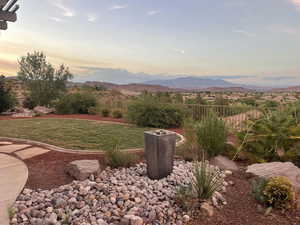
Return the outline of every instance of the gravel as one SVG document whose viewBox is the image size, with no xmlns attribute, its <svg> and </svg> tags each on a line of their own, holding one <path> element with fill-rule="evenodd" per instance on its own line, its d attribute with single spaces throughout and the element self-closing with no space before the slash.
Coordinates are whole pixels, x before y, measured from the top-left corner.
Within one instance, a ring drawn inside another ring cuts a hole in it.
<svg viewBox="0 0 300 225">
<path fill-rule="evenodd" d="M 158 180 L 151 180 L 146 175 L 146 164 L 142 163 L 130 168 L 113 169 L 107 168 L 97 177 L 93 177 L 84 181 L 73 181 L 72 183 L 55 188 L 51 190 L 36 190 L 24 189 L 21 195 L 19 196 L 12 209 L 14 213 L 11 220 L 11 224 L 16 224 L 25 225 L 29 224 L 36 225 L 61 225 L 65 224 L 82 225 L 134 225 L 151 224 L 155 225 L 164 224 L 169 225 L 174 224 L 179 225 L 189 221 L 190 217 L 189 213 L 180 208 L 175 202 L 175 196 L 177 188 L 181 185 L 185 185 L 189 184 L 193 169 L 193 162 L 175 161 L 174 166 L 173 173 L 164 179 Z M 224 182 L 222 189 L 214 195 L 211 200 L 211 204 L 218 208 L 222 204 L 227 204 L 225 199 L 221 193 L 226 191 L 227 182 Z M 225 172 L 221 174 L 225 178 Z"/>
</svg>

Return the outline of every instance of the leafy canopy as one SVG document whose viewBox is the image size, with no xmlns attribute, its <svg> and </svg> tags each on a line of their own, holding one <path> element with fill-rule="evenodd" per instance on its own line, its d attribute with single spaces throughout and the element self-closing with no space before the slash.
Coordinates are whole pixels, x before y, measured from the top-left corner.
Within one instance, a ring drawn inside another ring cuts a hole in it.
<svg viewBox="0 0 300 225">
<path fill-rule="evenodd" d="M 27 87 L 29 91 L 29 97 L 34 105 L 39 105 L 46 106 L 50 105 L 52 101 L 59 97 L 60 95 L 66 91 L 66 82 L 74 77 L 70 72 L 68 68 L 61 64 L 57 70 L 48 62 L 47 63 L 46 57 L 43 52 L 35 52 L 33 53 L 29 53 L 25 56 L 21 57 L 19 63 L 20 67 L 20 71 L 18 73 L 18 77 Z"/>
</svg>

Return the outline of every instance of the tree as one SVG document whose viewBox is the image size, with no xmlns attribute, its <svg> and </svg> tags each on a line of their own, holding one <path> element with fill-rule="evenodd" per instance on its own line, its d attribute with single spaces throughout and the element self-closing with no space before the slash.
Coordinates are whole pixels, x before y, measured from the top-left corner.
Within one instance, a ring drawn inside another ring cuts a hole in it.
<svg viewBox="0 0 300 225">
<path fill-rule="evenodd" d="M 267 100 L 265 103 L 265 106 L 269 108 L 275 108 L 279 106 L 279 103 L 275 101 L 271 100 Z"/>
<path fill-rule="evenodd" d="M 227 99 L 223 98 L 223 96 L 222 95 L 218 95 L 215 100 L 215 105 L 223 106 L 224 105 L 228 105 L 229 103 Z"/>
<path fill-rule="evenodd" d="M 20 67 L 20 71 L 18 73 L 18 77 L 27 87 L 29 91 L 29 95 L 28 97 L 35 107 L 37 105 L 45 106 L 49 106 L 53 100 L 57 99 L 60 96 L 66 91 L 66 82 L 74 77 L 70 72 L 68 68 L 61 64 L 57 70 L 46 60 L 46 56 L 41 52 L 35 52 L 33 53 L 28 53 L 27 56 L 23 56 L 19 62 Z"/>
<path fill-rule="evenodd" d="M 0 77 L 0 113 L 8 110 L 14 106 L 16 102 L 14 97 L 11 93 L 10 89 L 5 85 L 5 78 L 2 74 Z"/>
<path fill-rule="evenodd" d="M 196 100 L 196 104 L 204 105 L 208 104 L 207 103 L 202 97 L 200 93 L 197 93 L 197 96 L 195 100 Z"/>
<path fill-rule="evenodd" d="M 174 99 L 175 103 L 183 103 L 183 97 L 181 93 L 176 93 Z"/>
</svg>

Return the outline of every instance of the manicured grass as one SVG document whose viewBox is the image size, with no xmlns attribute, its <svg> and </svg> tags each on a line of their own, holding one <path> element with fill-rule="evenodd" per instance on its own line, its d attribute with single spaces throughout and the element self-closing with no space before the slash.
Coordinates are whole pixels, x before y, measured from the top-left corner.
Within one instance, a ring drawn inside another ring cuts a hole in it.
<svg viewBox="0 0 300 225">
<path fill-rule="evenodd" d="M 143 132 L 148 129 L 128 125 L 110 124 L 101 123 L 96 121 L 65 119 L 22 119 L 18 120 L 0 120 L 0 137 L 8 137 L 28 139 L 54 145 L 60 147 L 71 149 L 94 150 L 111 150 L 117 142 L 119 149 L 139 148 L 143 147 L 144 139 L 143 141 L 144 136 Z"/>
</svg>

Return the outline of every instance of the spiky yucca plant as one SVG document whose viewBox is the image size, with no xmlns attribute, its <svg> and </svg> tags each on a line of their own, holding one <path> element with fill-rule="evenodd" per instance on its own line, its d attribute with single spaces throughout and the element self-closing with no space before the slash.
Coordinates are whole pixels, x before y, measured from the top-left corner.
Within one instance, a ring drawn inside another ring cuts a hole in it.
<svg viewBox="0 0 300 225">
<path fill-rule="evenodd" d="M 222 171 L 212 166 L 206 161 L 201 161 L 203 162 L 196 162 L 195 165 L 193 175 L 194 175 L 191 182 L 194 191 L 199 199 L 203 200 L 211 198 L 215 191 L 217 191 L 221 189 L 224 180 L 222 175 Z"/>
</svg>

